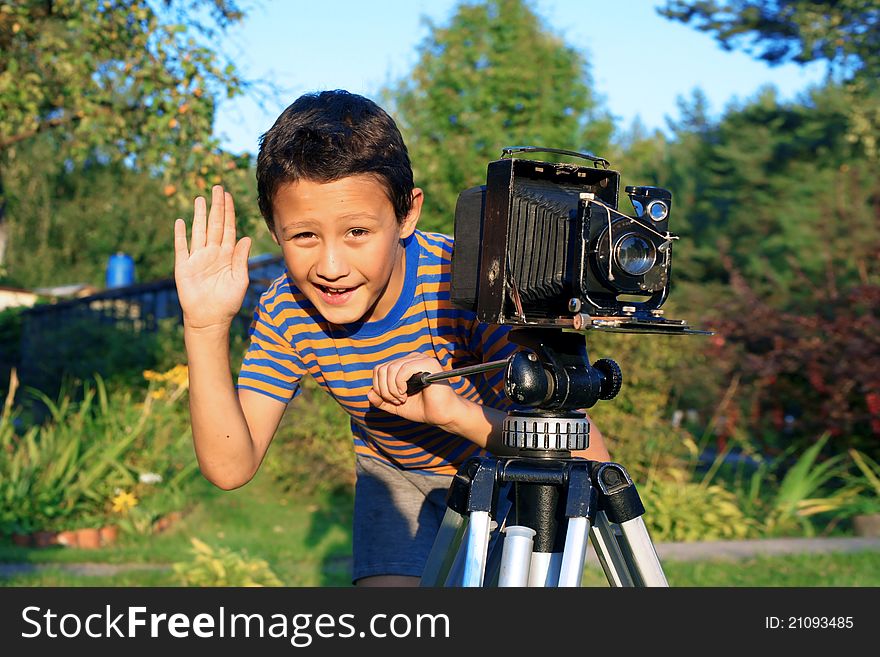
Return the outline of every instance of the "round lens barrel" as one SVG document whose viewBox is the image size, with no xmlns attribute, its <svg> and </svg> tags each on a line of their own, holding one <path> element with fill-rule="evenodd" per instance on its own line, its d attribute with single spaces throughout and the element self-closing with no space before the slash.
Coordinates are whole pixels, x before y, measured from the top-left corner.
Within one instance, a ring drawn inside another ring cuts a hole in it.
<svg viewBox="0 0 880 657">
<path fill-rule="evenodd" d="M 653 245 L 646 239 L 638 235 L 631 233 L 622 237 L 617 243 L 615 251 L 615 258 L 620 269 L 631 276 L 640 276 L 646 273 L 654 266 L 656 259 L 656 251 Z"/>
</svg>

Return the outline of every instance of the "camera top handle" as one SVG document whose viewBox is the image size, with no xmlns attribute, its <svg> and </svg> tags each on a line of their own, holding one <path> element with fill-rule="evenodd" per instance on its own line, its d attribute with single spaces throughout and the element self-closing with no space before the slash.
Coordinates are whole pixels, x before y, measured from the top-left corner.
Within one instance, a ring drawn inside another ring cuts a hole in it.
<svg viewBox="0 0 880 657">
<path fill-rule="evenodd" d="M 606 169 L 610 166 L 610 162 L 603 158 L 598 157 L 589 153 L 553 148 L 526 146 L 513 146 L 502 148 L 502 158 L 510 156 L 516 153 L 529 153 L 540 152 L 571 156 L 586 159 L 603 168 Z"/>
</svg>

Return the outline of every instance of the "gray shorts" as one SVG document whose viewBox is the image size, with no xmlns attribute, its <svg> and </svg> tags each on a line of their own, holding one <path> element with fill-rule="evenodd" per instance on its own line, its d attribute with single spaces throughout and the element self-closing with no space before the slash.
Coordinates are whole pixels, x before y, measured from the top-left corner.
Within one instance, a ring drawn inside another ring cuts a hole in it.
<svg viewBox="0 0 880 657">
<path fill-rule="evenodd" d="M 452 480 L 452 476 L 403 471 L 373 458 L 358 456 L 356 460 L 356 479 L 353 527 L 353 581 L 374 575 L 403 575 L 420 577 L 446 510 L 446 495 Z"/>
</svg>

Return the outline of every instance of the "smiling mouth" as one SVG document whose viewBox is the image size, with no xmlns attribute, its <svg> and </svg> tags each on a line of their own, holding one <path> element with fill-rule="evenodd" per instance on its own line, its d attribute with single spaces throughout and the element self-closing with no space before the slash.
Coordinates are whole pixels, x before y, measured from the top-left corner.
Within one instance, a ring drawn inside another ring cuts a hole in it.
<svg viewBox="0 0 880 657">
<path fill-rule="evenodd" d="M 315 286 L 321 294 L 322 298 L 328 303 L 333 304 L 338 304 L 345 303 L 359 286 L 349 287 L 335 287 L 315 284 Z"/>
</svg>

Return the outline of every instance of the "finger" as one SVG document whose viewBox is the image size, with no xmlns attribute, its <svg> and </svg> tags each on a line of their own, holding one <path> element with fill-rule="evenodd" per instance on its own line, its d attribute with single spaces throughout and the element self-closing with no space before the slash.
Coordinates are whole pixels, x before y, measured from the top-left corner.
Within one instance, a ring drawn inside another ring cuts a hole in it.
<svg viewBox="0 0 880 657">
<path fill-rule="evenodd" d="M 243 237 L 234 247 L 232 258 L 232 266 L 233 278 L 238 279 L 249 280 L 248 263 L 248 258 L 252 240 L 248 237 Z"/>
<path fill-rule="evenodd" d="M 408 396 L 406 381 L 413 374 L 419 371 L 424 371 L 424 368 L 419 368 L 415 361 L 423 361 L 424 359 L 415 354 L 411 354 L 395 361 L 389 368 L 389 376 L 388 385 L 390 390 L 401 403 L 405 403 Z"/>
<path fill-rule="evenodd" d="M 206 201 L 204 197 L 199 196 L 195 199 L 191 240 L 191 248 L 193 251 L 204 246 L 206 237 L 206 222 L 207 212 Z"/>
<path fill-rule="evenodd" d="M 224 231 L 225 207 L 225 196 L 223 188 L 218 185 L 212 186 L 212 199 L 210 211 L 207 224 L 207 237 L 206 244 L 213 246 L 220 246 Z"/>
<path fill-rule="evenodd" d="M 233 247 L 236 243 L 236 235 L 235 212 L 233 198 L 229 192 L 224 192 L 224 217 L 222 239 L 221 246 L 228 248 Z"/>
<path fill-rule="evenodd" d="M 393 362 L 389 367 L 388 380 L 388 384 L 389 389 L 396 399 L 402 403 L 407 399 L 405 379 L 414 372 L 414 371 L 405 358 Z M 401 380 L 403 380 L 403 384 L 401 386 Z"/>
<path fill-rule="evenodd" d="M 388 402 L 383 399 L 374 391 L 370 390 L 367 394 L 369 402 L 378 409 L 397 415 L 399 412 L 396 405 Z"/>
<path fill-rule="evenodd" d="M 181 218 L 177 218 L 174 224 L 174 238 L 175 268 L 185 263 L 189 255 L 187 244 L 186 227 L 185 221 Z"/>
<path fill-rule="evenodd" d="M 396 395 L 391 392 L 388 385 L 389 377 L 389 363 L 381 365 L 374 369 L 374 376 L 373 391 L 383 400 L 389 403 L 396 404 L 400 403 Z"/>
<path fill-rule="evenodd" d="M 408 396 L 408 387 L 407 383 L 410 378 L 419 373 L 428 372 L 426 368 L 417 364 L 407 364 L 406 366 L 402 366 L 396 374 L 394 382 L 397 389 L 404 399 Z"/>
</svg>

